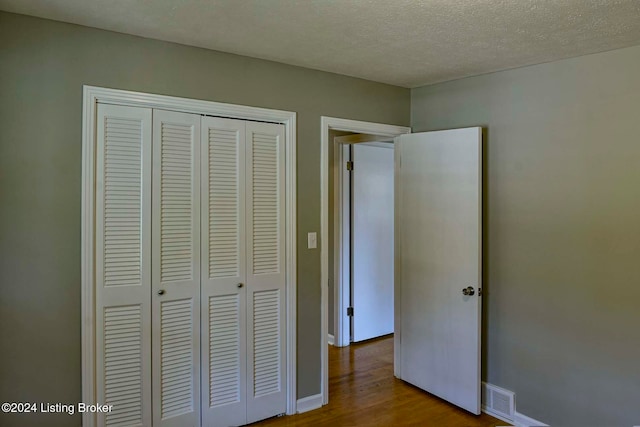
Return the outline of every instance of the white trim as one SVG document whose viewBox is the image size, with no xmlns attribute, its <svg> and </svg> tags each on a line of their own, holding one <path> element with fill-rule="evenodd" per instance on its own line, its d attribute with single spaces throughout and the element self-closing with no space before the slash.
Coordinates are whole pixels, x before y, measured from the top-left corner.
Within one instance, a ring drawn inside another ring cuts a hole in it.
<svg viewBox="0 0 640 427">
<path fill-rule="evenodd" d="M 537 426 L 545 427 L 548 425 L 544 423 L 531 418 L 516 411 L 514 413 L 514 418 L 513 423 L 518 427 L 539 427 Z"/>
<path fill-rule="evenodd" d="M 533 419 L 517 412 L 516 410 L 514 413 L 514 419 L 510 419 L 501 415 L 496 413 L 482 405 L 482 412 L 513 425 L 517 427 L 545 427 L 548 425 Z"/>
<path fill-rule="evenodd" d="M 177 97 L 97 87 L 84 85 L 85 101 L 88 96 L 96 102 L 132 106 L 139 106 L 149 108 L 167 109 L 181 112 L 212 115 L 247 120 L 254 120 L 285 124 L 287 126 L 295 123 L 296 113 L 287 111 L 262 108 Z"/>
<path fill-rule="evenodd" d="M 321 249 L 321 391 L 323 404 L 328 404 L 328 303 L 328 248 L 326 242 L 328 242 L 328 223 L 329 213 L 328 209 L 329 203 L 328 197 L 329 191 L 329 161 L 328 163 L 330 145 L 329 136 L 329 130 L 335 130 L 371 134 L 393 137 L 401 134 L 410 133 L 411 129 L 407 127 L 344 119 L 322 116 L 321 121 Z M 334 281 L 334 289 L 338 289 L 338 283 Z M 339 336 L 334 337 L 340 342 Z"/>
<path fill-rule="evenodd" d="M 334 152 L 333 176 L 334 180 L 334 243 L 333 247 L 334 257 L 334 269 L 333 273 L 334 283 L 334 331 L 337 347 L 350 346 L 351 336 L 351 319 L 344 315 L 349 305 L 351 288 L 343 284 L 349 283 L 351 270 L 351 252 L 342 249 L 350 245 L 351 230 L 350 215 L 350 174 L 346 172 L 345 162 L 351 160 L 350 151 L 345 145 L 334 141 L 333 144 L 329 143 L 330 147 Z"/>
<path fill-rule="evenodd" d="M 330 334 L 328 334 L 327 341 L 329 345 L 335 345 L 335 342 L 334 335 Z"/>
<path fill-rule="evenodd" d="M 402 257 L 400 241 L 395 237 L 399 236 L 400 223 L 398 219 L 397 211 L 400 200 L 398 188 L 400 163 L 400 150 L 394 150 L 394 315 L 394 343 L 393 347 L 394 355 L 393 359 L 394 367 L 394 376 L 401 379 L 401 320 L 402 296 L 400 286 L 396 286 L 397 283 L 401 283 L 400 267 L 397 262 Z"/>
<path fill-rule="evenodd" d="M 297 413 L 302 413 L 317 409 L 322 407 L 322 396 L 323 395 L 319 394 L 314 395 L 299 399 L 297 402 L 297 406 L 298 410 Z"/>
<path fill-rule="evenodd" d="M 81 345 L 82 391 L 83 403 L 94 403 L 96 398 L 95 381 L 95 336 L 94 332 L 95 318 L 95 304 L 94 245 L 95 191 L 95 164 L 95 139 L 96 99 L 84 86 L 82 149 L 82 175 L 81 230 L 81 332 L 82 340 Z M 95 415 L 85 411 L 82 415 L 82 426 L 91 426 L 95 425 Z"/>
<path fill-rule="evenodd" d="M 511 424 L 513 423 L 513 420 L 509 418 L 495 412 L 488 408 L 484 405 L 481 405 L 481 409 L 484 413 L 489 415 L 495 418 L 499 419 L 508 423 Z"/>
<path fill-rule="evenodd" d="M 411 127 L 393 125 L 362 121 L 322 116 L 321 119 L 323 134 L 328 142 L 328 131 L 331 130 L 369 134 L 374 134 L 383 137 L 391 137 L 391 139 L 398 135 L 409 133 L 411 133 Z"/>
<path fill-rule="evenodd" d="M 287 334 L 286 340 L 287 368 L 287 414 L 295 414 L 297 409 L 296 392 L 296 338 L 297 334 L 296 321 L 296 237 L 296 113 L 292 112 L 167 96 L 89 86 L 83 86 L 82 188 L 81 239 L 81 283 L 82 385 L 82 400 L 86 403 L 96 403 L 95 380 L 95 297 L 94 293 L 95 281 L 94 247 L 95 229 L 95 122 L 97 103 L 113 104 L 163 109 L 190 113 L 220 116 L 239 119 L 264 121 L 284 124 L 286 139 L 286 225 L 286 312 Z M 84 413 L 82 419 L 84 427 L 91 427 L 95 425 L 95 414 Z"/>
<path fill-rule="evenodd" d="M 297 129 L 296 112 L 281 112 L 288 116 L 284 120 L 285 130 L 285 165 L 286 197 L 285 204 L 287 224 L 286 235 L 286 283 L 285 287 L 286 297 L 286 326 L 287 330 L 286 343 L 287 395 L 287 415 L 296 414 L 297 408 L 297 301 L 297 202 L 296 196 L 297 188 L 296 149 L 297 145 L 296 141 Z"/>
</svg>

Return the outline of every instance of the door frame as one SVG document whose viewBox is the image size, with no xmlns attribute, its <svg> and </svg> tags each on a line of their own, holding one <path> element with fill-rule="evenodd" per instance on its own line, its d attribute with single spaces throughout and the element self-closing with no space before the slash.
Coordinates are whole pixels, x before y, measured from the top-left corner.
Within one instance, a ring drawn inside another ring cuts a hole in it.
<svg viewBox="0 0 640 427">
<path fill-rule="evenodd" d="M 285 255 L 286 281 L 285 287 L 286 299 L 286 373 L 287 415 L 296 413 L 296 364 L 296 337 L 297 331 L 296 308 L 296 234 L 297 230 L 296 207 L 296 117 L 295 112 L 261 108 L 137 92 L 83 85 L 83 94 L 81 234 L 81 329 L 82 401 L 89 404 L 106 402 L 96 402 L 95 329 L 95 246 L 96 149 L 97 135 L 95 129 L 98 103 L 161 109 L 189 113 L 219 116 L 244 120 L 252 120 L 283 124 L 285 128 L 285 219 L 286 251 Z M 85 412 L 82 416 L 82 426 L 93 427 L 96 421 L 95 414 Z"/>
<path fill-rule="evenodd" d="M 328 404 L 328 347 L 329 343 L 328 320 L 328 289 L 329 277 L 328 264 L 329 252 L 328 243 L 329 203 L 329 175 L 334 164 L 329 165 L 329 150 L 335 150 L 335 143 L 329 140 L 330 130 L 379 135 L 392 139 L 402 134 L 411 133 L 411 127 L 384 124 L 322 116 L 321 121 L 321 282 L 321 392 L 323 405 Z M 345 267 L 342 261 L 345 256 L 342 249 L 341 211 L 340 207 L 334 206 L 334 270 L 331 274 L 334 281 L 334 341 L 338 346 L 349 345 L 349 322 L 344 322 L 343 317 L 335 314 L 345 310 L 348 303 L 348 298 L 344 298 L 345 286 L 348 293 L 350 287 L 343 280 Z M 342 188 L 342 182 L 333 184 L 338 188 Z M 342 196 L 336 195 L 336 200 Z"/>
</svg>

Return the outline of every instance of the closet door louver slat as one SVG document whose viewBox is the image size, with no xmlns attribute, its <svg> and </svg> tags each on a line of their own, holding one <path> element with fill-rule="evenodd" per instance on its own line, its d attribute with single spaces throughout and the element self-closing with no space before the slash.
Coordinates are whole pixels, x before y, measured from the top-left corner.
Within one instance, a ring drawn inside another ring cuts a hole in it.
<svg viewBox="0 0 640 427">
<path fill-rule="evenodd" d="M 106 415 L 106 426 L 123 425 L 142 425 L 143 420 L 142 407 L 143 362 L 142 357 L 142 321 L 140 305 L 125 306 L 126 311 L 119 311 L 113 308 L 105 308 L 105 315 L 104 363 L 105 369 L 105 401 L 117 409 Z"/>
<path fill-rule="evenodd" d="M 280 293 L 278 289 L 254 293 L 254 335 L 253 339 L 254 345 L 254 397 L 264 396 L 281 391 L 281 358 L 281 345 L 280 314 L 281 310 L 280 303 Z"/>
<path fill-rule="evenodd" d="M 151 424 L 151 330 L 148 320 L 152 314 L 149 296 L 151 289 L 150 253 L 151 187 L 151 109 L 99 104 L 97 114 L 96 203 L 96 388 L 98 403 L 113 405 L 113 411 L 96 415 L 98 426 L 145 426 Z"/>
<path fill-rule="evenodd" d="M 209 373 L 210 390 L 209 403 L 210 407 L 224 406 L 228 404 L 240 403 L 241 389 L 240 372 L 241 368 L 240 341 L 239 297 L 235 294 L 217 297 L 210 297 L 209 304 Z"/>
<path fill-rule="evenodd" d="M 152 220 L 153 238 L 153 291 L 151 296 L 153 315 L 153 425 L 160 427 L 178 426 L 182 427 L 199 425 L 200 421 L 200 178 L 200 115 L 153 110 L 153 216 Z"/>
<path fill-rule="evenodd" d="M 163 332 L 161 345 L 162 407 L 161 415 L 163 419 L 171 418 L 186 413 L 193 412 L 194 408 L 191 393 L 194 387 L 193 381 L 195 361 L 193 352 L 190 347 L 193 333 L 193 301 L 190 299 L 166 301 L 161 304 L 161 327 Z"/>
</svg>

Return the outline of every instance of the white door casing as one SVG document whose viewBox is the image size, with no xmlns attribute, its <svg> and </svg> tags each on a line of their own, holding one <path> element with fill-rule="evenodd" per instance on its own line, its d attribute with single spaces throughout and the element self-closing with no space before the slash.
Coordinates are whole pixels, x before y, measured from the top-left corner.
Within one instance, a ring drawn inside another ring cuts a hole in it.
<svg viewBox="0 0 640 427">
<path fill-rule="evenodd" d="M 352 194 L 352 285 L 354 314 L 352 318 L 353 326 L 353 341 L 357 342 L 393 333 L 394 329 L 393 305 L 394 285 L 394 259 L 393 255 L 394 201 L 394 151 L 392 143 L 387 146 L 363 144 L 353 144 Z"/>
<path fill-rule="evenodd" d="M 336 150 L 330 138 L 330 130 L 367 134 L 371 134 L 393 138 L 399 135 L 412 132 L 409 127 L 368 122 L 322 116 L 321 121 L 321 211 L 320 215 L 321 219 L 320 257 L 321 261 L 321 332 L 320 336 L 321 348 L 321 391 L 323 404 L 327 404 L 329 400 L 328 388 L 329 380 L 328 355 L 328 298 L 330 275 L 334 277 L 335 319 L 335 330 L 330 332 L 335 335 L 335 343 L 339 346 L 349 345 L 348 327 L 344 327 L 348 323 L 340 313 L 345 313 L 348 301 L 345 297 L 345 286 L 348 290 L 349 283 L 343 283 L 345 263 L 339 260 L 344 259 L 342 252 L 342 231 L 340 227 L 335 227 L 334 252 L 336 261 L 334 270 L 330 274 L 328 266 L 330 248 L 321 242 L 328 242 L 329 226 L 329 176 L 334 168 L 341 170 L 340 162 L 334 163 L 340 159 L 340 150 Z M 332 165 L 329 161 L 329 150 L 335 150 L 336 156 Z M 334 220 L 339 223 L 339 210 L 336 210 Z M 341 191 L 336 190 L 336 195 L 341 196 Z M 334 175 L 334 179 L 341 180 L 339 176 Z M 338 185 L 336 189 L 342 188 Z"/>
<path fill-rule="evenodd" d="M 334 282 L 334 328 L 330 333 L 334 338 L 334 345 L 340 347 L 350 345 L 352 336 L 352 325 L 351 319 L 346 312 L 351 304 L 351 194 L 351 181 L 350 176 L 351 172 L 347 168 L 347 163 L 351 161 L 351 145 L 334 142 L 334 160 L 333 164 L 334 174 L 333 226 L 334 230 L 334 272 L 333 276 Z"/>
<path fill-rule="evenodd" d="M 475 414 L 480 414 L 481 279 L 482 233 L 482 128 L 468 128 L 445 131 L 418 133 L 396 137 L 396 246 L 395 251 L 396 269 L 396 305 L 395 358 L 395 372 L 400 378 Z M 468 287 L 474 288 L 474 295 L 464 295 L 462 290 Z"/>
<path fill-rule="evenodd" d="M 176 427 L 198 426 L 200 422 L 200 162 L 200 115 L 159 110 L 153 110 L 153 185 L 152 220 L 152 350 L 153 426 Z"/>
</svg>

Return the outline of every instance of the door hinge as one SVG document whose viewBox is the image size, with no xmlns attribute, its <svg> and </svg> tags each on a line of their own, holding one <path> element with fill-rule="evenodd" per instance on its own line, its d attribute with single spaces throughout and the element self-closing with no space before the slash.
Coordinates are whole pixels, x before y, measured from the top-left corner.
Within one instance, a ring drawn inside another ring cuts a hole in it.
<svg viewBox="0 0 640 427">
<path fill-rule="evenodd" d="M 352 316 L 354 315 L 354 311 L 353 307 L 348 307 L 347 310 L 347 316 Z"/>
<path fill-rule="evenodd" d="M 346 168 L 348 171 L 352 171 L 354 167 L 353 161 L 347 161 L 346 164 Z"/>
</svg>

